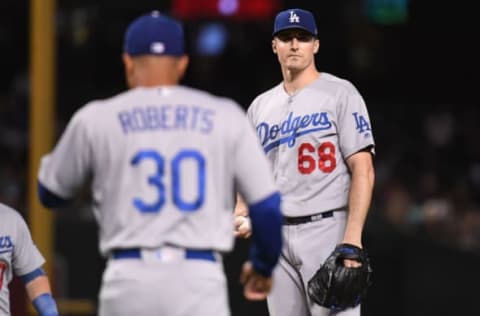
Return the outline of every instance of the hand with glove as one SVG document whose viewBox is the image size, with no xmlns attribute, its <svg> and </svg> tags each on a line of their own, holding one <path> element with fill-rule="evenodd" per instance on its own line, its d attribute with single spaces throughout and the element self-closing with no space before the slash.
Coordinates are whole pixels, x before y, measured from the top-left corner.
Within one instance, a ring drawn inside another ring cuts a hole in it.
<svg viewBox="0 0 480 316">
<path fill-rule="evenodd" d="M 351 244 L 343 243 L 338 245 L 322 266 L 317 271 L 313 277 L 308 281 L 308 293 L 311 300 L 320 305 L 336 311 L 357 306 L 365 296 L 368 288 L 371 284 L 372 270 L 367 252 L 363 249 Z M 348 267 L 343 263 L 347 259 L 361 263 L 355 267 Z"/>
</svg>

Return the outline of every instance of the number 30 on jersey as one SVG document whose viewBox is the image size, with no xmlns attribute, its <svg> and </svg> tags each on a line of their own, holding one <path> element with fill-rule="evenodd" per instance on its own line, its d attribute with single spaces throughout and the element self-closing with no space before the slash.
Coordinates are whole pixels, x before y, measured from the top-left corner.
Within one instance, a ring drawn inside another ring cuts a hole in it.
<svg viewBox="0 0 480 316">
<path fill-rule="evenodd" d="M 165 157 L 155 150 L 140 150 L 134 156 L 131 161 L 131 165 L 135 167 L 144 161 L 152 161 L 156 166 L 156 172 L 147 178 L 148 184 L 157 190 L 158 198 L 153 202 L 148 203 L 140 198 L 134 198 L 133 205 L 142 213 L 155 213 L 160 212 L 166 201 L 167 195 L 166 188 L 171 188 L 171 195 L 173 204 L 182 212 L 192 212 L 196 211 L 203 205 L 205 198 L 205 159 L 201 153 L 195 150 L 180 150 L 170 161 L 171 175 L 171 179 L 164 179 L 165 161 Z M 181 190 L 181 164 L 187 160 L 190 160 L 197 164 L 197 191 L 196 198 L 192 201 L 187 201 L 183 198 Z M 163 181 L 171 181 L 169 185 L 165 186 Z"/>
</svg>

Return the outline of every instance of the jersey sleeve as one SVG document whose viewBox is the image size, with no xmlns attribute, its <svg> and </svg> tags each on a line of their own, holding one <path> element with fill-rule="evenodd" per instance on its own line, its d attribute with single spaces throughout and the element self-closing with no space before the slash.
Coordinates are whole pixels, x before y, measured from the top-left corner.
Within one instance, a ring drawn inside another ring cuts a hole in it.
<svg viewBox="0 0 480 316">
<path fill-rule="evenodd" d="M 238 187 L 241 195 L 249 206 L 249 214 L 251 218 L 252 228 L 252 242 L 250 250 L 250 259 L 255 270 L 259 273 L 265 276 L 270 276 L 277 262 L 281 252 L 282 246 L 282 236 L 281 229 L 282 225 L 281 202 L 281 197 L 274 183 L 273 176 L 269 162 L 261 146 L 251 121 L 244 117 L 240 126 L 236 144 L 235 163 L 235 170 L 237 170 Z"/>
<path fill-rule="evenodd" d="M 15 275 L 21 276 L 31 272 L 44 264 L 45 260 L 33 241 L 28 227 L 26 223 L 20 215 L 16 213 L 14 225 L 16 226 L 16 236 L 14 240 L 14 249 L 12 259 L 13 270 Z"/>
<path fill-rule="evenodd" d="M 236 187 L 242 196 L 249 205 L 259 202 L 277 191 L 274 182 L 270 165 L 251 124 L 243 113 L 238 119 L 239 123 L 236 138 L 234 160 L 234 169 L 236 173 Z"/>
<path fill-rule="evenodd" d="M 348 89 L 346 89 L 340 99 L 340 104 L 338 112 L 338 123 L 340 147 L 344 157 L 346 158 L 355 153 L 370 146 L 372 154 L 374 153 L 374 139 L 370 120 L 366 105 L 363 98 L 357 90 L 350 84 Z"/>
<path fill-rule="evenodd" d="M 52 152 L 41 159 L 38 177 L 39 182 L 50 191 L 62 198 L 67 199 L 72 198 L 78 189 L 85 182 L 91 171 L 91 150 L 88 135 L 88 130 L 86 118 L 81 112 L 77 112 L 68 124 L 59 141 Z"/>
</svg>

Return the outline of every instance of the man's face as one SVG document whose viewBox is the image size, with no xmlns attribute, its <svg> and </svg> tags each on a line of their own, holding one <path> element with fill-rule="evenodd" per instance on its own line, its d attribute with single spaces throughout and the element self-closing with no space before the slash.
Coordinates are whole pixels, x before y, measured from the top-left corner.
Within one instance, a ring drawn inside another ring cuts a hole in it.
<svg viewBox="0 0 480 316">
<path fill-rule="evenodd" d="M 295 71 L 303 70 L 313 62 L 314 54 L 317 53 L 319 46 L 319 42 L 317 38 L 307 31 L 300 29 L 289 29 L 280 32 L 275 35 L 272 44 L 273 51 L 277 54 L 280 64 L 290 70 Z"/>
</svg>

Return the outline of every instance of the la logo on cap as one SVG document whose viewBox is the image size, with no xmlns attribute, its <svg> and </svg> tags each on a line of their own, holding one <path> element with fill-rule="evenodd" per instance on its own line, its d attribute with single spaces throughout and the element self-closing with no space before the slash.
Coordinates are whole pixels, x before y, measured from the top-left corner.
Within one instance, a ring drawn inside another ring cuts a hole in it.
<svg viewBox="0 0 480 316">
<path fill-rule="evenodd" d="M 290 11 L 289 22 L 292 23 L 300 23 L 300 18 L 294 11 Z"/>
</svg>

